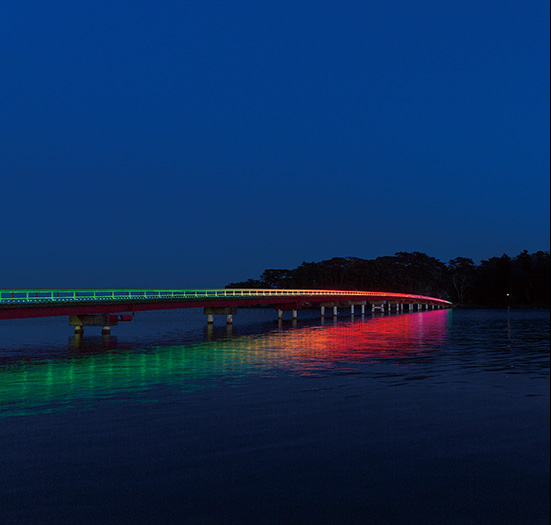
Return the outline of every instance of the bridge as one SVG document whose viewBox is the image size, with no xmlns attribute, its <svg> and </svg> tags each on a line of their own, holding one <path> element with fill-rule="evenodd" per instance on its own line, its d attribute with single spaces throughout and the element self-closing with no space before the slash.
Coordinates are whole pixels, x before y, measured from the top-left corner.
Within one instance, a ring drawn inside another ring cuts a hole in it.
<svg viewBox="0 0 551 525">
<path fill-rule="evenodd" d="M 231 324 L 238 308 L 271 305 L 278 311 L 278 319 L 283 319 L 283 311 L 291 311 L 293 320 L 297 318 L 297 310 L 318 305 L 322 318 L 327 307 L 333 308 L 333 316 L 338 316 L 338 307 L 349 307 L 353 316 L 356 305 L 364 315 L 366 305 L 370 305 L 372 311 L 403 312 L 406 304 L 409 311 L 451 307 L 451 302 L 441 299 L 427 296 L 388 292 L 295 289 L 82 289 L 0 289 L 0 320 L 69 315 L 70 325 L 75 326 L 75 333 L 83 333 L 83 326 L 102 326 L 102 333 L 109 333 L 111 327 L 119 322 L 132 320 L 136 311 L 194 308 L 203 308 L 209 324 L 214 323 L 214 315 L 225 315 L 227 324 Z"/>
</svg>

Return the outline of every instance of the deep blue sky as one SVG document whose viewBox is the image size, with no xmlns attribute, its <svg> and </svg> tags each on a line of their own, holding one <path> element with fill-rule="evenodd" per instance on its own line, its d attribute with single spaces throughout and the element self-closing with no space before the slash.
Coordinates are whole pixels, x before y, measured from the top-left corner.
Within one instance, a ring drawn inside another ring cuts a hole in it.
<svg viewBox="0 0 551 525">
<path fill-rule="evenodd" d="M 423 251 L 446 262 L 457 255 L 479 260 L 497 255 L 549 249 L 549 10 L 548 1 L 486 1 L 244 2 L 36 1 L 2 1 L 0 9 L 0 287 L 109 286 L 216 287 L 258 275 L 266 268 L 292 268 L 303 262 L 342 256 L 372 258 L 401 251 Z"/>
</svg>

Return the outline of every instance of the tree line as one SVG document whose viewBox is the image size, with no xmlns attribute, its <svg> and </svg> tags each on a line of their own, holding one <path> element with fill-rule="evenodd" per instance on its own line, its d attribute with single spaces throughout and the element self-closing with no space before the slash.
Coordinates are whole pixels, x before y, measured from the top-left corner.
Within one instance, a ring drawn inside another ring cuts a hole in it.
<svg viewBox="0 0 551 525">
<path fill-rule="evenodd" d="M 353 257 L 338 257 L 318 262 L 304 262 L 294 269 L 266 269 L 259 278 L 228 284 L 225 288 L 292 288 L 360 290 L 399 292 L 431 296 L 449 300 L 459 305 L 502 306 L 550 306 L 550 286 L 551 264 L 549 251 L 538 251 L 532 254 L 526 250 L 512 258 L 505 254 L 482 261 L 477 266 L 471 258 L 460 257 L 450 260 L 447 264 L 422 252 L 399 252 L 392 256 L 384 256 L 373 259 L 365 259 Z"/>
</svg>

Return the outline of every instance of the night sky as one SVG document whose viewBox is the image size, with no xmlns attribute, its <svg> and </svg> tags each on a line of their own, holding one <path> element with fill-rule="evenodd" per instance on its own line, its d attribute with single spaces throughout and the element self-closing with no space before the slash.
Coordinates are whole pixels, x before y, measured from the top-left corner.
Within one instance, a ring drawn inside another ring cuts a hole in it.
<svg viewBox="0 0 551 525">
<path fill-rule="evenodd" d="M 48 1 L 1 1 L 0 14 L 0 287 L 222 287 L 229 282 L 257 277 L 266 268 L 294 268 L 302 262 L 349 256 L 371 258 L 401 251 L 422 251 L 445 262 L 458 256 L 480 259 L 549 249 L 549 6 L 547 1 L 440 1 L 290 2 Z"/>
</svg>

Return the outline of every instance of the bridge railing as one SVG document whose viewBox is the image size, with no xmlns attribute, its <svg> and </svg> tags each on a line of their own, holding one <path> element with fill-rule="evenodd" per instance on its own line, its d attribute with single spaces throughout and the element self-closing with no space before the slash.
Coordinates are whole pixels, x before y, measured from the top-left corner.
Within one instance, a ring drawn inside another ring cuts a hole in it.
<svg viewBox="0 0 551 525">
<path fill-rule="evenodd" d="M 160 289 L 32 289 L 0 289 L 0 305 L 77 302 L 118 301 L 152 301 L 172 299 L 202 299 L 226 297 L 272 297 L 283 296 L 308 297 L 323 296 L 361 298 L 366 300 L 380 298 L 419 302 L 423 301 L 450 305 L 450 302 L 440 299 L 426 296 L 388 292 L 353 291 L 331 290 L 293 289 L 184 289 L 178 290 Z"/>
</svg>

